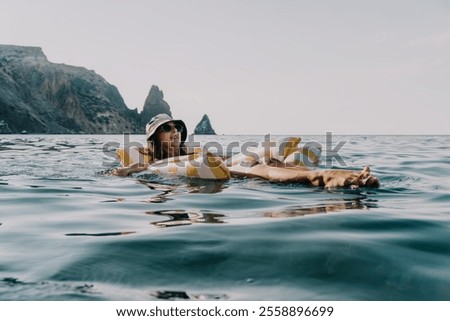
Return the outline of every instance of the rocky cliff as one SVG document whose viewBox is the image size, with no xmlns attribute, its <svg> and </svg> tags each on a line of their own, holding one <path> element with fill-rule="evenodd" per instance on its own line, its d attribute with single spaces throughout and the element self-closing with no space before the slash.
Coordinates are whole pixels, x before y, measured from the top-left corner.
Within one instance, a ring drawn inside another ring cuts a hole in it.
<svg viewBox="0 0 450 321">
<path fill-rule="evenodd" d="M 195 128 L 194 133 L 194 134 L 203 135 L 217 135 L 212 127 L 210 120 L 207 114 L 205 114 Z"/>
<path fill-rule="evenodd" d="M 163 99 L 162 91 L 157 87 L 153 86 L 146 101 L 144 111 L 140 114 L 135 110 L 130 110 L 125 104 L 116 87 L 110 84 L 104 79 L 93 71 L 84 68 L 52 63 L 48 61 L 41 48 L 4 45 L 0 45 L 0 133 L 19 133 L 25 131 L 29 133 L 81 133 L 98 134 L 141 133 L 145 132 L 145 124 L 152 114 L 163 112 L 170 113 L 170 107 Z"/>
<path fill-rule="evenodd" d="M 164 113 L 172 116 L 169 104 L 164 100 L 164 95 L 162 91 L 157 86 L 153 85 L 151 88 L 149 93 L 144 104 L 144 107 L 140 117 L 141 117 L 141 125 L 144 129 L 148 121 L 153 117 L 159 114 Z"/>
</svg>

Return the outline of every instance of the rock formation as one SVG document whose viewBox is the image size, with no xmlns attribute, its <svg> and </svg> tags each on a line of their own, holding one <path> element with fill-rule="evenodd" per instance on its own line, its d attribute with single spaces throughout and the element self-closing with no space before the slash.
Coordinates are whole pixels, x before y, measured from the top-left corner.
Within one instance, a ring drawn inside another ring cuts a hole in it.
<svg viewBox="0 0 450 321">
<path fill-rule="evenodd" d="M 130 110 L 125 104 L 116 87 L 110 84 L 93 71 L 84 68 L 52 63 L 48 61 L 41 48 L 4 45 L 0 45 L 0 131 L 4 132 L 19 133 L 25 131 L 29 133 L 80 133 L 99 134 L 128 132 L 133 133 L 141 133 L 145 130 L 140 124 L 140 118 L 137 110 Z"/>
<path fill-rule="evenodd" d="M 203 135 L 216 135 L 215 131 L 214 130 L 211 125 L 209 118 L 207 114 L 205 114 L 195 128 L 194 133 L 194 134 Z"/>
<path fill-rule="evenodd" d="M 6 123 L 12 132 L 20 132 L 25 130 L 31 133 L 108 133 L 139 132 L 137 124 L 138 113 L 127 108 L 116 87 L 111 85 L 93 71 L 83 68 L 51 63 L 47 59 L 40 48 L 0 45 L 0 119 Z"/>
<path fill-rule="evenodd" d="M 162 91 L 157 86 L 153 85 L 150 90 L 145 102 L 143 110 L 140 116 L 141 122 L 141 126 L 145 127 L 148 121 L 153 117 L 161 113 L 165 113 L 172 117 L 170 107 L 166 101 L 164 101 L 164 95 Z"/>
<path fill-rule="evenodd" d="M 9 127 L 8 123 L 5 122 L 7 121 L 1 120 L 0 121 L 0 134 L 11 134 L 12 132 L 12 131 Z"/>
<path fill-rule="evenodd" d="M 170 106 L 164 99 L 164 93 L 156 86 L 152 86 L 145 102 L 143 110 L 139 115 L 137 109 L 132 110 L 127 107 L 117 88 L 93 71 L 85 68 L 53 63 L 48 61 L 41 48 L 6 45 L 0 45 L 0 134 L 25 133 L 68 134 L 74 133 L 99 134 L 144 133 L 146 123 L 154 116 L 160 113 L 165 113 L 171 116 Z M 206 134 L 215 134 L 205 114 L 206 119 L 197 126 L 199 131 Z"/>
</svg>

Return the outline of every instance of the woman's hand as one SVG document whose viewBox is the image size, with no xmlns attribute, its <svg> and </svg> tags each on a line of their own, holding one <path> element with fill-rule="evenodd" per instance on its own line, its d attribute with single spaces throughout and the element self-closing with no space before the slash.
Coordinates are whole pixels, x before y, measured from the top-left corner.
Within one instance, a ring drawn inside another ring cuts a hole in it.
<svg viewBox="0 0 450 321">
<path fill-rule="evenodd" d="M 360 172 L 344 170 L 332 170 L 314 171 L 318 176 L 311 176 L 311 181 L 313 185 L 323 185 L 327 188 L 342 187 L 358 188 L 359 187 L 379 187 L 380 185 L 378 178 L 370 174 L 370 168 L 367 166 Z"/>
<path fill-rule="evenodd" d="M 138 163 L 134 163 L 130 165 L 123 167 L 119 167 L 112 170 L 111 173 L 116 176 L 127 176 L 132 174 L 135 173 L 143 171 L 147 169 L 149 165 L 148 163 L 144 164 Z"/>
</svg>

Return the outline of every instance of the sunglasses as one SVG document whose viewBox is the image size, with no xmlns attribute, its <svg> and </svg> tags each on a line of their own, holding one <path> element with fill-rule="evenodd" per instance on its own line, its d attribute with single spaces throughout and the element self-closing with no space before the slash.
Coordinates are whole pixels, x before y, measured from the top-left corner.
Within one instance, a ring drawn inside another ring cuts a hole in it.
<svg viewBox="0 0 450 321">
<path fill-rule="evenodd" d="M 182 133 L 184 130 L 184 126 L 181 126 L 183 125 L 177 123 L 173 125 L 167 123 L 160 126 L 162 132 L 171 132 L 174 128 L 180 133 Z"/>
</svg>

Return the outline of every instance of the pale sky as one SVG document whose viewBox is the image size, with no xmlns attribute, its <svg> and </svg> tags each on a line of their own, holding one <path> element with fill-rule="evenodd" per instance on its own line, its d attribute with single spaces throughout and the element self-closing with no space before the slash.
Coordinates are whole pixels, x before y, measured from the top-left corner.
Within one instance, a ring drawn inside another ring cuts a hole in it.
<svg viewBox="0 0 450 321">
<path fill-rule="evenodd" d="M 450 0 L 444 0 L 308 0 L 67 0 L 0 0 L 0 43 L 41 47 L 51 62 L 80 66 L 93 70 L 118 88 L 128 107 L 141 109 L 152 83 L 162 89 L 175 117 L 184 119 L 191 132 L 204 113 L 208 114 L 217 134 L 323 134 L 328 131 L 338 134 L 449 134 L 450 96 Z"/>
</svg>

